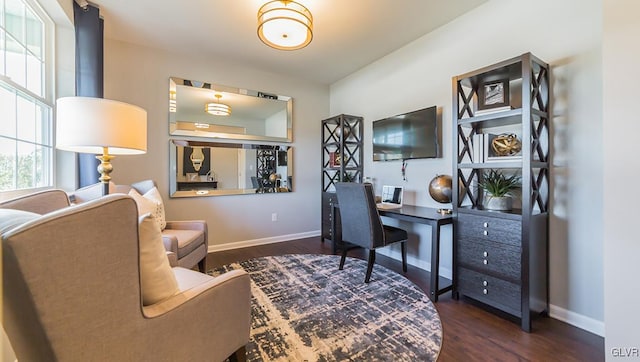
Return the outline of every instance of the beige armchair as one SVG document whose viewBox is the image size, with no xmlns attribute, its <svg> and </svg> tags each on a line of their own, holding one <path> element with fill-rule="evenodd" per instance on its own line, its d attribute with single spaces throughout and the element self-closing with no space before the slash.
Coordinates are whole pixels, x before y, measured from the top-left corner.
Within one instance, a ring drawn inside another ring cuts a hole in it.
<svg viewBox="0 0 640 362">
<path fill-rule="evenodd" d="M 249 339 L 250 323 L 250 291 L 248 275 L 242 271 L 233 271 L 214 278 L 204 274 L 178 267 L 172 269 L 178 281 L 179 293 L 155 304 L 143 307 L 140 282 L 137 209 L 134 200 L 126 195 L 110 195 L 103 198 L 50 212 L 45 215 L 29 214 L 23 211 L 33 211 L 29 205 L 40 205 L 33 196 L 1 203 L 0 209 L 0 230 L 2 239 L 3 275 L 3 326 L 20 361 L 86 361 L 221 361 L 230 356 L 243 359 L 245 346 Z M 64 200 L 46 191 L 42 200 L 56 200 L 52 204 L 63 205 Z M 20 218 L 20 225 L 9 225 Z"/>
<path fill-rule="evenodd" d="M 178 266 L 190 269 L 197 265 L 201 272 L 206 272 L 206 258 L 208 251 L 208 233 L 206 220 L 192 220 L 190 221 L 167 221 L 166 228 L 162 231 L 164 244 L 167 251 L 173 253 Z M 143 194 L 157 186 L 153 180 L 146 180 L 130 185 L 118 185 L 112 184 L 110 187 L 110 193 L 122 193 L 126 194 L 133 188 L 141 194 Z M 72 195 L 73 200 L 77 203 L 81 203 L 98 198 L 102 195 L 102 184 L 95 184 L 75 191 Z"/>
</svg>

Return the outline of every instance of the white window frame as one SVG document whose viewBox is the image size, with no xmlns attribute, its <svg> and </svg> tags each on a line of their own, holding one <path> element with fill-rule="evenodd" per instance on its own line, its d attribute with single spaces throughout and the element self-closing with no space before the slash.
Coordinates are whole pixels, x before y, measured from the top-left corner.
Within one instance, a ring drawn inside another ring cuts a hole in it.
<svg viewBox="0 0 640 362">
<path fill-rule="evenodd" d="M 11 89 L 31 102 L 39 104 L 48 109 L 48 129 L 47 142 L 36 142 L 36 145 L 46 147 L 50 150 L 46 162 L 46 168 L 44 177 L 47 182 L 43 185 L 38 187 L 34 186 L 25 188 L 17 189 L 17 184 L 15 178 L 13 188 L 15 189 L 0 191 L 0 200 L 16 196 L 27 192 L 31 192 L 50 188 L 55 185 L 55 171 L 56 167 L 55 154 L 55 126 L 54 115 L 55 93 L 55 64 L 54 60 L 55 40 L 55 23 L 43 8 L 37 0 L 19 0 L 29 8 L 43 23 L 43 54 L 44 58 L 43 75 L 43 96 L 39 96 L 28 89 L 24 86 L 18 84 L 0 73 L 0 80 L 6 88 Z M 17 136 L 14 139 L 25 141 Z M 16 160 L 18 155 L 16 148 Z M 5 56 L 1 52 L 0 56 Z M 16 179 L 18 175 L 13 175 Z"/>
</svg>

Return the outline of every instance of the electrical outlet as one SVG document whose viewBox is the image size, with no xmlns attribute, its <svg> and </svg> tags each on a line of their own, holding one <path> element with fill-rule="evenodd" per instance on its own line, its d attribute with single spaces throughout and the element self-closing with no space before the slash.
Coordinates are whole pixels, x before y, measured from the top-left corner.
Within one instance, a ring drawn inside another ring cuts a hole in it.
<svg viewBox="0 0 640 362">
<path fill-rule="evenodd" d="M 272 222 L 274 222 L 278 220 L 278 216 L 277 213 L 272 213 L 271 218 Z"/>
</svg>

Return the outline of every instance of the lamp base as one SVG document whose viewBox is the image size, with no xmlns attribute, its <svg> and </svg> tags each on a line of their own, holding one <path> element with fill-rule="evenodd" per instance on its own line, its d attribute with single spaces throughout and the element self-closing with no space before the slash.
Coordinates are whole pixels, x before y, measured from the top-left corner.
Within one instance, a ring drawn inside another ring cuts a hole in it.
<svg viewBox="0 0 640 362">
<path fill-rule="evenodd" d="M 98 179 L 103 183 L 103 195 L 109 195 L 109 182 L 111 179 L 110 174 L 114 168 L 110 162 L 116 156 L 108 155 L 108 147 L 103 147 L 103 155 L 97 155 L 96 158 L 101 161 L 100 165 L 97 168 L 98 173 L 102 176 Z"/>
</svg>

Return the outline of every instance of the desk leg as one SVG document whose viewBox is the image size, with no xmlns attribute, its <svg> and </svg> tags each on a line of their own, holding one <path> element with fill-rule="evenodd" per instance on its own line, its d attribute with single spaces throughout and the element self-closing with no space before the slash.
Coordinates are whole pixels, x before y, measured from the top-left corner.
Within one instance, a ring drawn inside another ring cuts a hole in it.
<svg viewBox="0 0 640 362">
<path fill-rule="evenodd" d="M 439 271 L 440 249 L 440 223 L 431 223 L 432 234 L 431 241 L 432 246 L 431 257 L 431 268 L 430 297 L 433 302 L 438 302 L 439 280 Z"/>
</svg>

